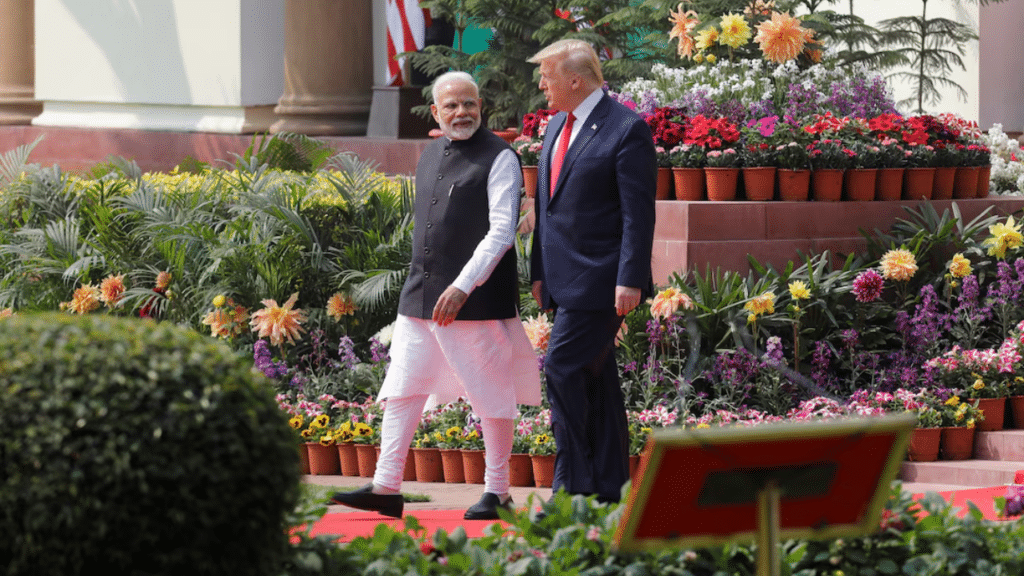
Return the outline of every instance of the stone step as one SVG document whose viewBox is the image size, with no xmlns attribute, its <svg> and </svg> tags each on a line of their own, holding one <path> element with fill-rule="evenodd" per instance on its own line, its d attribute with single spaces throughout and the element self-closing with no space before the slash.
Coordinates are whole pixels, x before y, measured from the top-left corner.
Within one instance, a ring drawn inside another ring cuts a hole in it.
<svg viewBox="0 0 1024 576">
<path fill-rule="evenodd" d="M 1013 461 L 1024 462 L 1024 430 L 1018 429 L 1008 429 L 999 431 L 977 432 L 975 436 L 974 457 L 980 460 Z"/>
<path fill-rule="evenodd" d="M 903 462 L 899 478 L 906 484 L 933 484 L 965 488 L 987 487 L 1014 484 L 1019 471 L 1024 471 L 1024 461 L 1004 461 L 971 459 L 958 461 L 942 460 L 931 462 Z"/>
</svg>

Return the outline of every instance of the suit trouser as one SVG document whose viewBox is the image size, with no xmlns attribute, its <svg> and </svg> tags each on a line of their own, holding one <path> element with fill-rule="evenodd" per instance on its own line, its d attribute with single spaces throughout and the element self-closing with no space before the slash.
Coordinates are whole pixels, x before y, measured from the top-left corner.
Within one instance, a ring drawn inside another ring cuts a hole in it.
<svg viewBox="0 0 1024 576">
<path fill-rule="evenodd" d="M 552 426 L 557 448 L 552 490 L 557 491 L 562 488 L 573 494 L 594 494 L 606 501 L 619 501 L 622 486 L 628 478 L 628 432 L 623 395 L 620 387 L 614 351 L 614 340 L 622 321 L 613 308 L 597 311 L 557 308 L 545 363 L 548 397 L 552 411 Z"/>
</svg>

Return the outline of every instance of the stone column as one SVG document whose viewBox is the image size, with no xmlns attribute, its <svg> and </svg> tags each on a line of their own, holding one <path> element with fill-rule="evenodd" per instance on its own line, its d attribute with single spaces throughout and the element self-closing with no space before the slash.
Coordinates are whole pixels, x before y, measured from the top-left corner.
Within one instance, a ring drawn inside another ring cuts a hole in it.
<svg viewBox="0 0 1024 576">
<path fill-rule="evenodd" d="M 0 125 L 30 124 L 32 119 L 42 111 L 42 105 L 34 99 L 35 60 L 34 49 L 34 0 L 0 0 Z"/>
<path fill-rule="evenodd" d="M 281 118 L 271 126 L 271 133 L 293 132 L 311 135 L 365 135 L 371 106 L 373 77 L 373 38 L 371 5 L 365 0 L 287 0 L 285 18 L 285 90 L 273 112 Z"/>
</svg>

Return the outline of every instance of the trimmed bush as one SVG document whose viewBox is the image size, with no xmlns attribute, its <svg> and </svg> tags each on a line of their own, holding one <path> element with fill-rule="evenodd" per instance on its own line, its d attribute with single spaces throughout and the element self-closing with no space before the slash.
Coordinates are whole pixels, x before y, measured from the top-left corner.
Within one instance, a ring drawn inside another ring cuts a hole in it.
<svg viewBox="0 0 1024 576">
<path fill-rule="evenodd" d="M 147 574 L 278 574 L 288 546 L 286 515 L 295 508 L 300 473 L 296 440 L 262 376 L 253 371 L 250 359 L 238 357 L 224 344 L 173 324 L 96 315 L 79 317 L 50 313 L 0 318 L 0 563 L 8 575 Z"/>
</svg>

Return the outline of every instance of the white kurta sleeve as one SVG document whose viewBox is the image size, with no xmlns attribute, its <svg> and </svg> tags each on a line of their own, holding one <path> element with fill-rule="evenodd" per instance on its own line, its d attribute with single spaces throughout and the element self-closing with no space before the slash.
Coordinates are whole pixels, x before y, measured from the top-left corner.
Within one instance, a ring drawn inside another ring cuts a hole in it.
<svg viewBox="0 0 1024 576">
<path fill-rule="evenodd" d="M 507 149 L 498 155 L 492 165 L 488 180 L 487 190 L 489 209 L 489 230 L 477 246 L 471 258 L 465 265 L 452 285 L 468 294 L 476 287 L 485 282 L 506 252 L 513 245 L 518 221 L 518 211 L 520 191 L 522 186 L 522 174 L 514 151 Z"/>
</svg>

